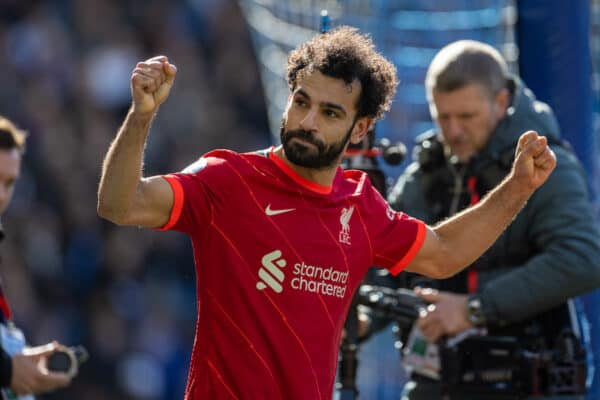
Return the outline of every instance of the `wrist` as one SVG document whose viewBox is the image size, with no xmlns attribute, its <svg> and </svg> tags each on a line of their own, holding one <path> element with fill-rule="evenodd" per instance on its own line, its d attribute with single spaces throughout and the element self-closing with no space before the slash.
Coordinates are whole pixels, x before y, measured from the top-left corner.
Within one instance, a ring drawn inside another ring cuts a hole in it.
<svg viewBox="0 0 600 400">
<path fill-rule="evenodd" d="M 154 109 L 148 111 L 144 110 L 140 107 L 137 107 L 134 102 L 129 109 L 129 118 L 134 119 L 141 122 L 150 122 L 154 117 L 157 111 Z"/>
<path fill-rule="evenodd" d="M 478 294 L 475 293 L 468 296 L 466 303 L 466 308 L 467 320 L 475 326 L 478 327 L 486 325 L 486 319 L 485 315 L 483 311 L 483 304 L 481 299 Z"/>
<path fill-rule="evenodd" d="M 129 111 L 124 124 L 129 132 L 136 132 L 142 136 L 145 139 L 149 133 L 150 127 L 154 118 L 155 114 L 154 112 L 140 112 L 138 109 L 137 111 L 133 105 Z"/>
<path fill-rule="evenodd" d="M 521 182 L 519 178 L 512 171 L 504 183 L 504 185 L 508 192 L 511 199 L 513 199 L 522 204 L 526 203 L 529 198 L 535 190 L 528 185 Z"/>
</svg>

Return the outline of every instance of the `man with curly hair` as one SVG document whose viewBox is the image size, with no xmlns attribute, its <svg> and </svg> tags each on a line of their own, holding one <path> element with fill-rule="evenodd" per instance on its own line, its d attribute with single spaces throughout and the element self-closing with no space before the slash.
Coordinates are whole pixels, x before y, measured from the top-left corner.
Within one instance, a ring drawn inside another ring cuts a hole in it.
<svg viewBox="0 0 600 400">
<path fill-rule="evenodd" d="M 131 76 L 132 106 L 105 158 L 98 194 L 98 213 L 117 224 L 183 231 L 191 237 L 196 263 L 198 321 L 185 399 L 332 399 L 339 341 L 352 296 L 369 267 L 376 264 L 395 274 L 405 269 L 438 278 L 453 275 L 478 257 L 496 239 L 537 187 L 541 186 L 555 166 L 555 159 L 544 138 L 531 131 L 522 135 L 511 175 L 475 207 L 433 228 L 402 213 L 393 211 L 371 184 L 364 172 L 342 170 L 339 163 L 349 143 L 360 143 L 371 125 L 388 109 L 398 81 L 393 65 L 379 54 L 369 38 L 351 27 L 341 27 L 307 41 L 289 54 L 288 65 L 289 97 L 281 128 L 281 146 L 257 152 L 240 154 L 226 150 L 210 151 L 180 173 L 144 178 L 142 174 L 143 149 L 153 117 L 173 86 L 176 69 L 164 55 L 137 64 Z"/>
</svg>

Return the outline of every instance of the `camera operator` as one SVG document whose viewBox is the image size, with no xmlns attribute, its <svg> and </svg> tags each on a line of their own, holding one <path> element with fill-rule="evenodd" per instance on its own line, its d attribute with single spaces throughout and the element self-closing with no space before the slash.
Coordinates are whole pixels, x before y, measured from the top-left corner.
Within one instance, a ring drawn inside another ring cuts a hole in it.
<svg viewBox="0 0 600 400">
<path fill-rule="evenodd" d="M 585 173 L 571 150 L 560 141 L 558 125 L 549 106 L 537 100 L 518 78 L 511 76 L 501 54 L 490 46 L 476 41 L 457 41 L 443 48 L 434 58 L 427 72 L 426 87 L 431 115 L 438 128 L 418 137 L 413 162 L 401 176 L 389 195 L 390 204 L 395 208 L 428 222 L 439 221 L 477 202 L 509 172 L 514 155 L 513 149 L 521 131 L 533 129 L 546 136 L 558 158 L 556 170 L 548 180 L 530 199 L 509 227 L 484 255 L 463 272 L 451 278 L 437 281 L 425 280 L 414 274 L 404 273 L 393 285 L 413 287 L 422 286 L 415 292 L 433 306 L 417 320 L 417 324 L 425 338 L 432 343 L 443 337 L 452 337 L 477 327 L 485 328 L 489 335 L 516 338 L 516 343 L 530 351 L 542 348 L 552 348 L 565 332 L 571 332 L 580 339 L 569 309 L 569 299 L 600 286 L 600 237 L 588 197 Z M 443 382 L 413 372 L 411 380 L 405 387 L 403 399 L 442 399 Z M 455 398 L 491 399 L 492 395 L 463 395 Z M 580 399 L 575 395 L 562 392 L 563 396 L 534 398 Z M 526 393 L 522 398 L 533 398 L 531 393 Z"/>
<path fill-rule="evenodd" d="M 31 395 L 51 391 L 68 385 L 72 378 L 71 374 L 51 371 L 48 367 L 48 360 L 54 354 L 66 351 L 65 347 L 55 341 L 42 346 L 27 347 L 22 333 L 11 321 L 11 312 L 3 290 L 0 284 L 0 399 L 33 399 Z M 0 216 L 4 213 L 10 202 L 13 194 L 15 184 L 20 172 L 20 166 L 25 147 L 25 132 L 20 130 L 9 120 L 0 116 Z M 0 240 L 5 236 L 0 224 Z"/>
</svg>

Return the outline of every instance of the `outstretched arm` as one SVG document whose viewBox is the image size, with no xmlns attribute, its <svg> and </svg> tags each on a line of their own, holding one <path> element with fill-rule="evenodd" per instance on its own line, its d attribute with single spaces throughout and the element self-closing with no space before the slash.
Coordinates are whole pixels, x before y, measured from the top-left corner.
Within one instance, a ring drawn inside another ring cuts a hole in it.
<svg viewBox="0 0 600 400">
<path fill-rule="evenodd" d="M 152 120 L 158 108 L 168 97 L 176 72 L 176 67 L 169 63 L 167 57 L 157 56 L 136 65 L 131 78 L 132 105 L 124 122 L 110 147 L 104 160 L 98 195 L 98 215 L 118 224 L 151 227 L 163 226 L 167 221 L 173 202 L 173 194 L 168 183 L 161 177 L 143 178 L 142 173 L 144 147 Z"/>
<path fill-rule="evenodd" d="M 524 205 L 533 192 L 544 183 L 556 165 L 556 157 L 547 144 L 547 140 L 531 130 L 521 135 L 517 146 L 515 160 L 511 171 L 506 178 L 479 203 L 427 230 L 425 241 L 421 249 L 406 270 L 439 279 L 448 277 L 458 272 L 473 262 L 491 246 Z"/>
</svg>

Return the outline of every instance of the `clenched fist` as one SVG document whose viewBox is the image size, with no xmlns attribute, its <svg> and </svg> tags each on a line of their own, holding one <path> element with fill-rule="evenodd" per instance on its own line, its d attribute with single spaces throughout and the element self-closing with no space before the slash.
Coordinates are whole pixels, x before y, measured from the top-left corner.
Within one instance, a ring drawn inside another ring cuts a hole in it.
<svg viewBox="0 0 600 400">
<path fill-rule="evenodd" d="M 516 150 L 515 159 L 512 170 L 512 176 L 520 184 L 523 189 L 532 192 L 544 183 L 556 166 L 556 157 L 554 153 L 548 145 L 546 137 L 540 136 L 534 131 L 527 131 L 520 136 Z"/>
<path fill-rule="evenodd" d="M 170 64 L 166 56 L 157 56 L 138 63 L 132 73 L 131 82 L 131 89 L 133 101 L 133 112 L 140 114 L 154 114 L 158 108 L 167 98 L 172 87 L 177 69 L 174 64 Z"/>
</svg>

